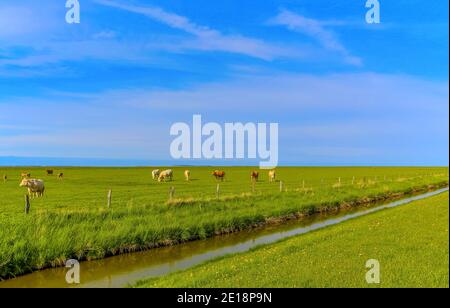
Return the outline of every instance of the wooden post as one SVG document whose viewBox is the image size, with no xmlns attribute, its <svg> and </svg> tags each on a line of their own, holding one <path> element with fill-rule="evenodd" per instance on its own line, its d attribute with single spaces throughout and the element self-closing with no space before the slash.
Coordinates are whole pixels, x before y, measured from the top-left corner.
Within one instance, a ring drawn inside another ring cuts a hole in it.
<svg viewBox="0 0 450 308">
<path fill-rule="evenodd" d="M 110 208 L 112 203 L 112 191 L 111 188 L 108 192 L 107 197 L 107 208 Z"/>
<path fill-rule="evenodd" d="M 28 214 L 31 206 L 30 203 L 30 199 L 28 194 L 26 194 L 25 197 L 25 214 Z"/>
<path fill-rule="evenodd" d="M 283 190 L 283 181 L 280 181 L 280 192 L 284 191 Z"/>
<path fill-rule="evenodd" d="M 175 188 L 172 186 L 169 191 L 169 197 L 170 201 L 172 201 L 174 197 L 175 192 Z"/>
<path fill-rule="evenodd" d="M 217 184 L 216 191 L 216 198 L 219 199 L 220 195 L 220 184 Z"/>
<path fill-rule="evenodd" d="M 353 175 L 352 181 L 352 185 L 354 185 L 355 177 Z"/>
<path fill-rule="evenodd" d="M 4 175 L 3 178 L 4 182 L 7 182 L 8 177 L 6 176 L 8 175 Z"/>
<path fill-rule="evenodd" d="M 255 180 L 252 180 L 252 193 L 255 193 Z"/>
</svg>

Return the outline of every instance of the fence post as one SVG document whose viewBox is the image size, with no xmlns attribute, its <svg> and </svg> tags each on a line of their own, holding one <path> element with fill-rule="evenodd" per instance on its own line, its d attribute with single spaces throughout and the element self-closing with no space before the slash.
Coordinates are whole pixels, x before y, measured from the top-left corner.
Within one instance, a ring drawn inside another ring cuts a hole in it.
<svg viewBox="0 0 450 308">
<path fill-rule="evenodd" d="M 255 180 L 252 180 L 252 193 L 255 193 Z"/>
<path fill-rule="evenodd" d="M 355 177 L 353 175 L 352 181 L 352 185 L 354 185 Z"/>
<path fill-rule="evenodd" d="M 283 181 L 280 181 L 280 192 L 284 191 L 283 190 Z"/>
<path fill-rule="evenodd" d="M 302 183 L 302 189 L 305 189 L 305 180 L 303 180 Z"/>
<path fill-rule="evenodd" d="M 107 208 L 110 208 L 112 203 L 112 191 L 111 188 L 108 192 L 107 197 Z"/>
<path fill-rule="evenodd" d="M 8 175 L 4 175 L 3 177 L 3 181 L 6 182 L 7 182 L 8 177 L 6 176 Z"/>
<path fill-rule="evenodd" d="M 220 184 L 217 184 L 216 191 L 216 198 L 219 199 L 220 195 Z"/>
<path fill-rule="evenodd" d="M 25 197 L 25 214 L 28 214 L 31 206 L 30 203 L 30 199 L 28 194 L 26 194 Z"/>
<path fill-rule="evenodd" d="M 174 197 L 175 192 L 175 188 L 172 186 L 169 191 L 169 197 L 170 201 L 172 201 Z"/>
</svg>

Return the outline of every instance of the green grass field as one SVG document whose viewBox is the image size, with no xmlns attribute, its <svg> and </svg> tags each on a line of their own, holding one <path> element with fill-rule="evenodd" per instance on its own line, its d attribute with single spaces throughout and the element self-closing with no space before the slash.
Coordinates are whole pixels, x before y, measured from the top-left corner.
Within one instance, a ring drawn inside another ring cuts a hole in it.
<svg viewBox="0 0 450 308">
<path fill-rule="evenodd" d="M 449 287 L 449 194 L 445 193 L 440 195 L 399 207 L 382 211 L 305 235 L 288 239 L 278 243 L 257 248 L 250 252 L 226 257 L 180 272 L 138 283 L 138 287 L 228 287 L 232 288 L 241 287 L 378 287 Z M 377 259 L 380 263 L 380 285 L 368 285 L 365 279 L 367 270 L 364 265 L 368 259 Z"/>
<path fill-rule="evenodd" d="M 184 168 L 173 168 L 175 177 L 172 183 L 158 183 L 151 179 L 151 168 L 53 168 L 55 173 L 62 172 L 66 175 L 63 180 L 45 174 L 45 168 L 0 168 L 0 175 L 8 175 L 8 182 L 0 182 L 0 278 L 6 278 L 46 267 L 61 266 L 68 257 L 82 260 L 99 258 L 124 252 L 208 237 L 219 233 L 235 231 L 266 222 L 269 218 L 308 213 L 335 208 L 345 203 L 350 206 L 355 201 L 402 192 L 410 192 L 415 188 L 423 188 L 429 185 L 448 185 L 448 168 L 277 168 L 277 178 L 283 182 L 283 192 L 280 194 L 280 182 L 268 183 L 267 172 L 263 173 L 253 192 L 250 177 L 251 167 L 226 167 L 222 168 L 190 167 L 192 181 L 186 182 L 183 177 Z M 30 172 L 33 178 L 40 178 L 46 181 L 46 194 L 43 198 L 32 200 L 30 215 L 24 215 L 24 199 L 25 189 L 19 187 L 21 172 Z M 226 182 L 220 184 L 220 198 L 216 199 L 216 182 L 210 173 L 215 169 L 224 169 L 227 174 Z M 112 207 L 108 210 L 106 198 L 109 188 L 113 192 Z M 175 200 L 168 205 L 169 190 L 171 186 L 175 187 Z"/>
</svg>

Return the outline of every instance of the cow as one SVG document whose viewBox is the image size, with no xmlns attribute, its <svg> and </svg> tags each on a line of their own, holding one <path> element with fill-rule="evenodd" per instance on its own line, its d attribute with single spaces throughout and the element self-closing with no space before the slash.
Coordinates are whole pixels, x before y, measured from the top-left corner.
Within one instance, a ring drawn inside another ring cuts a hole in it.
<svg viewBox="0 0 450 308">
<path fill-rule="evenodd" d="M 54 173 L 54 171 L 52 170 L 46 170 L 48 176 L 49 175 L 53 175 Z"/>
<path fill-rule="evenodd" d="M 214 179 L 224 181 L 225 176 L 225 172 L 223 171 L 216 170 L 211 174 L 216 178 Z"/>
<path fill-rule="evenodd" d="M 251 174 L 251 181 L 253 181 L 257 182 L 259 177 L 259 172 L 255 171 L 252 171 Z"/>
<path fill-rule="evenodd" d="M 64 177 L 64 173 L 60 172 L 62 173 L 58 173 L 58 177 L 57 175 L 58 179 L 62 179 Z"/>
<path fill-rule="evenodd" d="M 154 180 L 158 180 L 160 174 L 160 170 L 158 169 L 154 170 L 152 172 L 152 179 Z"/>
<path fill-rule="evenodd" d="M 186 181 L 190 181 L 190 170 L 185 170 L 184 174 Z"/>
<path fill-rule="evenodd" d="M 29 173 L 22 173 L 21 176 L 23 178 L 30 178 L 31 176 L 31 174 Z"/>
<path fill-rule="evenodd" d="M 268 174 L 269 176 L 269 180 L 270 182 L 274 182 L 276 178 L 276 174 L 275 170 L 270 170 Z"/>
<path fill-rule="evenodd" d="M 27 187 L 28 191 L 28 195 L 31 197 L 43 197 L 45 188 L 44 181 L 37 179 L 23 179 L 20 184 L 19 186 L 22 187 Z"/>
<path fill-rule="evenodd" d="M 160 173 L 158 179 L 159 182 L 166 181 L 168 178 L 171 182 L 173 178 L 173 171 L 169 169 L 170 170 L 165 170 Z"/>
</svg>

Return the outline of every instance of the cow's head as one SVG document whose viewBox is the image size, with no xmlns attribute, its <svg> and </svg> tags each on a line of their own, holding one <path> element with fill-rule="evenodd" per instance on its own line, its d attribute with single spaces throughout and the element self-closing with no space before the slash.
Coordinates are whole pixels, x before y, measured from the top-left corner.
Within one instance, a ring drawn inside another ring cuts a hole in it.
<svg viewBox="0 0 450 308">
<path fill-rule="evenodd" d="M 19 186 L 22 187 L 27 187 L 29 183 L 29 180 L 27 179 L 22 179 L 22 180 Z"/>
</svg>

